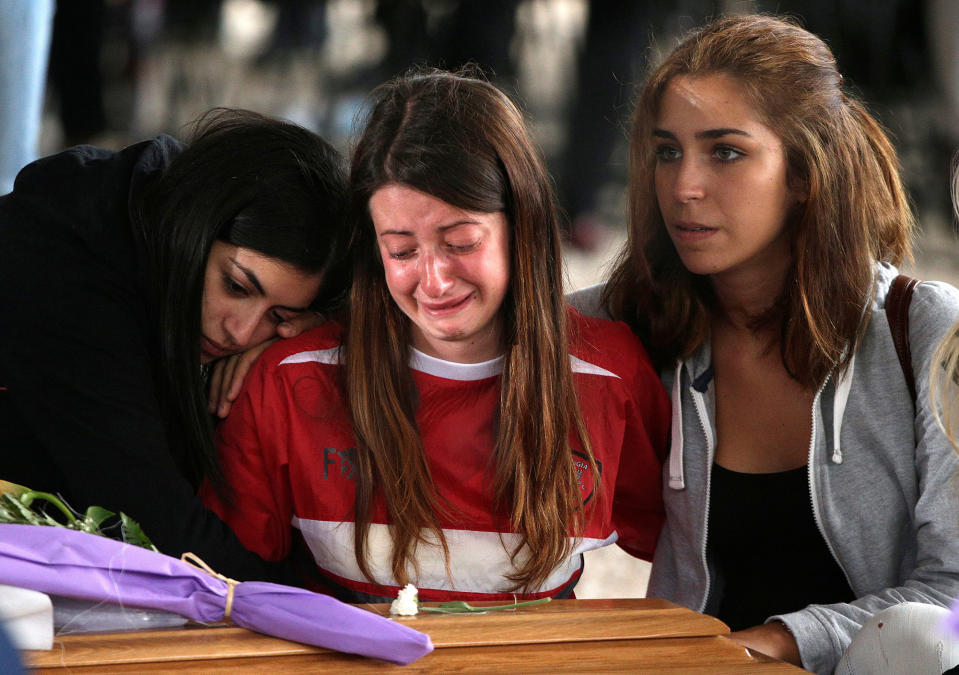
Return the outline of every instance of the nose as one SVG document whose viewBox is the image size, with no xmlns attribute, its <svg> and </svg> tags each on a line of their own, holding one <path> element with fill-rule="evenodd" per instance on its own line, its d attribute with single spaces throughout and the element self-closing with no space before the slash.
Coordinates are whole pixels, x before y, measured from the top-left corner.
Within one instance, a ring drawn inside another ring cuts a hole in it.
<svg viewBox="0 0 959 675">
<path fill-rule="evenodd" d="M 428 297 L 440 297 L 453 286 L 454 281 L 449 260 L 441 253 L 431 253 L 424 256 L 423 265 L 421 270 L 420 287 Z"/>
<path fill-rule="evenodd" d="M 673 178 L 672 193 L 675 200 L 683 204 L 704 198 L 705 191 L 704 172 L 694 158 L 685 157 L 675 165 L 675 174 Z"/>
<path fill-rule="evenodd" d="M 224 327 L 231 342 L 233 347 L 242 350 L 249 346 L 261 321 L 261 315 L 256 312 L 247 312 L 232 315 L 225 323 Z"/>
</svg>

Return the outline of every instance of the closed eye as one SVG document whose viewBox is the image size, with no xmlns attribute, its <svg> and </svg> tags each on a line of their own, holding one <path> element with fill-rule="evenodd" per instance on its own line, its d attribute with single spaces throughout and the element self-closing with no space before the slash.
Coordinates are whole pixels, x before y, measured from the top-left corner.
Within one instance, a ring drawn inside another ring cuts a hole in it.
<svg viewBox="0 0 959 675">
<path fill-rule="evenodd" d="M 231 294 L 238 297 L 246 297 L 250 294 L 247 288 L 238 282 L 229 275 L 225 274 L 223 277 L 224 288 Z"/>
<path fill-rule="evenodd" d="M 282 310 L 278 308 L 273 308 L 270 313 L 271 317 L 274 323 L 279 324 L 284 322 L 293 320 L 301 312 L 293 312 L 289 310 Z"/>
<path fill-rule="evenodd" d="M 455 253 L 466 253 L 470 252 L 474 250 L 479 246 L 479 241 L 462 244 L 458 244 L 448 243 L 447 247 Z"/>
</svg>

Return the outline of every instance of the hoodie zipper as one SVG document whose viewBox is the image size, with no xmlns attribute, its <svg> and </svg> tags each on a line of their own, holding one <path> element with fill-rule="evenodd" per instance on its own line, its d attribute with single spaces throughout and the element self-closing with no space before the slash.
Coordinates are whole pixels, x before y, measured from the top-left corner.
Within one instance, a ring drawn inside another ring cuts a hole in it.
<svg viewBox="0 0 959 675">
<path fill-rule="evenodd" d="M 831 555 L 846 579 L 849 588 L 854 590 L 849 577 L 828 537 L 821 520 L 821 516 L 818 507 L 816 484 L 814 472 L 814 453 L 817 428 L 815 411 L 820 403 L 822 393 L 830 378 L 828 376 L 815 395 L 811 413 L 811 427 L 810 442 L 807 463 L 807 474 L 811 504 L 815 523 Z"/>
<path fill-rule="evenodd" d="M 703 532 L 701 544 L 701 560 L 706 582 L 703 595 L 697 611 L 703 612 L 709 596 L 711 582 L 706 553 L 708 538 L 710 504 L 711 484 L 711 469 L 714 458 L 714 443 L 710 428 L 707 424 L 708 417 L 702 392 L 692 390 L 692 396 L 702 430 L 706 439 L 707 448 L 706 481 L 703 520 Z"/>
<path fill-rule="evenodd" d="M 700 425 L 706 440 L 707 454 L 707 465 L 703 520 L 703 530 L 700 553 L 705 579 L 704 592 L 697 611 L 703 612 L 709 597 L 711 582 L 708 566 L 707 553 L 711 491 L 711 469 L 714 459 L 714 444 L 708 421 L 703 394 L 695 390 L 691 392 Z M 849 577 L 825 531 L 817 504 L 814 471 L 814 453 L 817 429 L 815 412 L 829 378 L 828 376 L 815 395 L 811 410 L 811 430 L 807 464 L 807 476 L 811 504 L 815 523 L 831 555 L 842 572 L 850 588 L 852 587 Z"/>
</svg>

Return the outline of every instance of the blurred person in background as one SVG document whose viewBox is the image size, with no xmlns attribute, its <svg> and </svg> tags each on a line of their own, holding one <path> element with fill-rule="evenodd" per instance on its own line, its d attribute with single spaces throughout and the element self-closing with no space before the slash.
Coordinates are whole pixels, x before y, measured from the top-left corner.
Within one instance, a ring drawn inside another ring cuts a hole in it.
<svg viewBox="0 0 959 675">
<path fill-rule="evenodd" d="M 624 127 L 629 115 L 629 99 L 637 77 L 646 67 L 651 41 L 666 38 L 662 34 L 674 19 L 697 23 L 716 12 L 718 3 L 710 0 L 684 0 L 668 4 L 637 2 L 625 3 L 614 0 L 591 0 L 587 5 L 587 22 L 582 50 L 579 56 L 571 94 L 572 102 L 566 125 L 566 138 L 562 154 L 556 161 L 560 199 L 568 220 L 568 239 L 573 246 L 588 251 L 597 247 L 606 225 L 600 190 L 610 181 L 621 179 L 613 165 L 615 149 L 624 142 Z"/>
<path fill-rule="evenodd" d="M 17 171 L 37 157 L 37 145 L 40 133 L 45 86 L 55 4 L 53 0 L 0 0 L 0 195 L 11 191 Z"/>
</svg>

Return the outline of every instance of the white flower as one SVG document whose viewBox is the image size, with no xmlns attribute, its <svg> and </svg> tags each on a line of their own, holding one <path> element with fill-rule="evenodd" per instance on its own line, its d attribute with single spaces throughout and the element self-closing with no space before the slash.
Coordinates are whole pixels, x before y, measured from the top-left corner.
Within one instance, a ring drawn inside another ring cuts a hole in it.
<svg viewBox="0 0 959 675">
<path fill-rule="evenodd" d="M 412 616 L 418 614 L 418 602 L 417 598 L 418 594 L 417 588 L 411 584 L 407 584 L 404 588 L 399 591 L 397 599 L 392 602 L 390 608 L 390 613 L 405 616 Z"/>
</svg>

